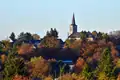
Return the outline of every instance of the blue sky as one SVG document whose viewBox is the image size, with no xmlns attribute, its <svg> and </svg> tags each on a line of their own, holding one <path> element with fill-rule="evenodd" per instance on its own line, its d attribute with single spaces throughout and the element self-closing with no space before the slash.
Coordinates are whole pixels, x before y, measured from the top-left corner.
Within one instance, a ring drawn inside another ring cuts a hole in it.
<svg viewBox="0 0 120 80">
<path fill-rule="evenodd" d="M 11 32 L 15 32 L 17 35 L 21 32 L 23 31 L 26 32 L 36 33 L 40 35 L 42 37 L 47 33 L 45 32 L 51 28 L 56 28 L 59 32 L 59 36 L 63 39 L 67 38 L 67 33 L 69 30 L 69 25 L 71 24 L 72 20 L 72 16 L 73 12 L 75 13 L 76 23 L 78 26 L 78 31 L 84 30 L 91 31 L 95 30 L 104 32 L 108 32 L 114 30 L 120 30 L 120 0 L 0 0 L 0 40 L 5 38 L 10 35 Z"/>
</svg>

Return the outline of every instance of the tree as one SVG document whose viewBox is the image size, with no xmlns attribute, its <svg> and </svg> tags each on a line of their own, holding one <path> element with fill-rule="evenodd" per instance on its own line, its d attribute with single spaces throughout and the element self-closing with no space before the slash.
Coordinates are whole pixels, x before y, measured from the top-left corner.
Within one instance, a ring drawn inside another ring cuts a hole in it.
<svg viewBox="0 0 120 80">
<path fill-rule="evenodd" d="M 113 69 L 114 71 L 113 66 L 111 54 L 110 50 L 111 52 L 110 48 L 105 48 L 102 54 L 100 61 L 98 65 L 97 71 L 98 75 L 98 78 L 102 77 L 100 76 L 102 72 L 105 76 L 106 76 L 110 78 L 110 77 L 114 76 L 114 72 Z"/>
<path fill-rule="evenodd" d="M 75 40 L 71 39 L 67 39 L 65 42 L 64 48 L 65 47 L 70 48 L 72 44 Z"/>
<path fill-rule="evenodd" d="M 41 57 L 34 57 L 33 59 L 32 57 L 30 63 L 28 63 L 28 66 L 31 77 L 41 78 L 45 78 L 43 77 L 48 76 L 49 70 L 49 66 L 50 68 L 48 61 L 44 59 Z"/>
<path fill-rule="evenodd" d="M 55 38 L 56 37 L 57 38 L 58 37 L 58 33 L 56 29 L 56 27 L 53 32 L 55 33 L 53 34 Z"/>
<path fill-rule="evenodd" d="M 38 34 L 34 34 L 32 35 L 34 40 L 40 40 L 40 36 Z"/>
<path fill-rule="evenodd" d="M 72 73 L 74 74 L 72 74 L 68 73 L 63 75 L 59 77 L 58 76 L 58 80 L 89 80 L 85 78 L 87 77 L 80 75 Z"/>
<path fill-rule="evenodd" d="M 32 80 L 28 78 L 30 77 L 25 76 L 17 75 L 16 75 L 11 79 L 14 80 Z"/>
<path fill-rule="evenodd" d="M 43 46 L 47 48 L 59 48 L 60 46 L 60 41 L 55 38 L 54 36 L 50 37 L 51 36 L 45 36 L 41 42 L 40 46 Z"/>
<path fill-rule="evenodd" d="M 16 40 L 15 35 L 15 34 L 16 33 L 12 32 L 9 38 L 14 42 Z"/>
<path fill-rule="evenodd" d="M 8 52 L 10 50 L 11 46 L 10 41 L 8 40 L 2 40 L 1 42 L 2 46 L 1 44 L 2 48 L 3 53 L 4 52 Z"/>
<path fill-rule="evenodd" d="M 107 42 L 109 38 L 109 37 L 107 33 L 103 33 L 102 36 L 102 38 L 106 40 Z"/>
<path fill-rule="evenodd" d="M 82 40 L 85 40 L 87 36 L 88 35 L 84 32 L 80 32 L 80 36 Z"/>
<path fill-rule="evenodd" d="M 98 32 L 98 34 L 97 38 L 101 40 L 102 38 L 102 33 L 100 32 Z"/>
<path fill-rule="evenodd" d="M 55 36 L 53 37 L 58 38 L 58 33 L 56 29 L 55 28 L 53 29 L 52 27 L 50 31 L 47 31 L 46 37 L 47 36 Z"/>
<path fill-rule="evenodd" d="M 86 63 L 83 69 L 81 74 L 87 78 L 89 80 L 94 80 L 93 71 L 92 71 L 90 66 Z"/>
<path fill-rule="evenodd" d="M 18 74 L 19 75 L 27 75 L 27 69 L 24 63 L 24 59 L 16 56 L 16 53 L 14 53 L 11 51 L 8 55 L 8 57 L 4 64 L 4 70 L 3 71 L 4 79 L 7 80 L 11 79 L 13 76 L 14 75 Z"/>
<path fill-rule="evenodd" d="M 97 36 L 97 32 L 95 30 L 94 32 L 93 30 L 92 35 Z"/>
<path fill-rule="evenodd" d="M 18 51 L 17 49 L 18 53 L 19 54 L 25 54 L 33 51 L 33 44 L 24 43 L 20 46 L 18 46 Z"/>
<path fill-rule="evenodd" d="M 18 37 L 18 41 L 23 41 L 21 42 L 26 41 L 33 40 L 33 36 L 30 34 L 32 33 L 26 32 L 27 33 L 21 32 L 19 36 Z"/>
<path fill-rule="evenodd" d="M 1 57 L 1 62 L 4 63 L 6 61 L 7 57 L 5 54 L 2 54 Z"/>
<path fill-rule="evenodd" d="M 84 66 L 85 62 L 83 58 L 78 58 L 75 65 L 75 72 L 80 73 L 82 70 Z"/>
</svg>

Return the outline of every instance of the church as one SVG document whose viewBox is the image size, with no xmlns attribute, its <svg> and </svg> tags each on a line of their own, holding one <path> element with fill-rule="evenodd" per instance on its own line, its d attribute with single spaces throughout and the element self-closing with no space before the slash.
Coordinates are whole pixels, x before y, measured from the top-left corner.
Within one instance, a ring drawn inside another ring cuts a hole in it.
<svg viewBox="0 0 120 80">
<path fill-rule="evenodd" d="M 75 20 L 75 16 L 73 12 L 72 23 L 71 22 L 68 35 L 68 39 L 73 39 L 80 40 L 81 39 L 80 32 L 78 32 L 77 27 Z M 95 39 L 93 35 L 89 32 L 86 34 L 88 35 L 86 39 L 89 41 L 94 41 Z"/>
</svg>

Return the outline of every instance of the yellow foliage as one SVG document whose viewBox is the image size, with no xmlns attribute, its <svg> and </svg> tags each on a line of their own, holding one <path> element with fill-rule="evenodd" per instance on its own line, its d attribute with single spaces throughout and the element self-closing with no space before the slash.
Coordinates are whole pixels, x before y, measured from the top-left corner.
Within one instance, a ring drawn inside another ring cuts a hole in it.
<svg viewBox="0 0 120 80">
<path fill-rule="evenodd" d="M 3 55 L 2 53 L 1 58 L 3 64 L 7 58 L 8 57 L 4 54 Z"/>
</svg>

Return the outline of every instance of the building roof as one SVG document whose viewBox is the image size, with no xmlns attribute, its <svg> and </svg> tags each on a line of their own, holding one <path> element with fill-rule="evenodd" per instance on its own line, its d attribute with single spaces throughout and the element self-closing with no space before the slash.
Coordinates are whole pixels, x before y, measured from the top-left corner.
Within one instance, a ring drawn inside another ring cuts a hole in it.
<svg viewBox="0 0 120 80">
<path fill-rule="evenodd" d="M 75 25 L 76 24 L 75 21 L 75 17 L 73 12 L 72 24 Z"/>
<path fill-rule="evenodd" d="M 81 38 L 80 33 L 81 32 L 78 32 L 74 33 L 67 37 L 70 38 Z M 87 38 L 95 38 L 95 36 L 88 32 L 87 34 Z"/>
<path fill-rule="evenodd" d="M 80 38 L 81 36 L 80 37 L 80 32 L 77 32 L 72 34 L 67 38 Z"/>
<path fill-rule="evenodd" d="M 62 39 L 56 39 L 60 41 L 60 44 L 64 44 L 65 42 L 64 43 Z"/>
<path fill-rule="evenodd" d="M 75 62 L 78 58 L 79 56 L 80 58 L 80 54 L 79 53 L 74 51 L 74 50 L 68 48 L 64 49 L 59 49 L 61 48 L 57 49 L 59 48 L 39 48 L 41 49 L 37 49 L 35 52 L 31 52 L 27 54 L 19 54 L 26 59 L 27 60 L 28 60 L 32 57 L 37 56 L 35 57 L 40 56 L 41 56 L 45 59 L 47 60 L 50 59 L 56 59 L 58 62 L 59 60 L 66 61 L 71 61 Z"/>
</svg>

